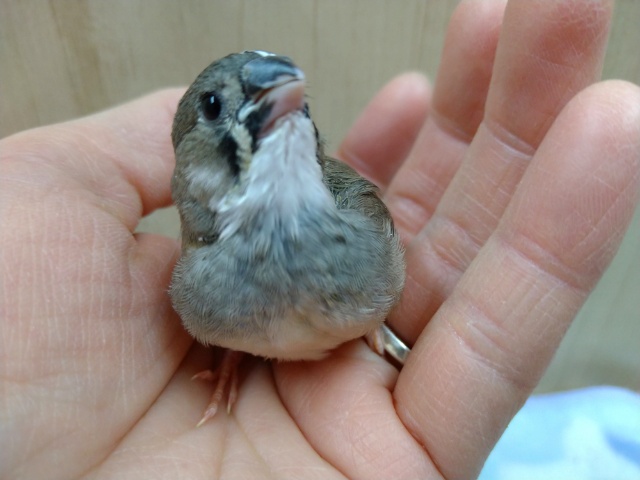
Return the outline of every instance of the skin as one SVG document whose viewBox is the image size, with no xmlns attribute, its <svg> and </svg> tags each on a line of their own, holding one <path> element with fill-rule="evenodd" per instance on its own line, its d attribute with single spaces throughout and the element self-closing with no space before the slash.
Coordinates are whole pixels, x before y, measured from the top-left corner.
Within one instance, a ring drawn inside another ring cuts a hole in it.
<svg viewBox="0 0 640 480">
<path fill-rule="evenodd" d="M 211 385 L 189 381 L 191 375 L 212 365 L 216 353 L 195 344 L 181 327 L 166 294 L 171 271 L 179 252 L 176 240 L 133 232 L 141 216 L 170 203 L 169 181 L 173 167 L 169 130 L 181 91 L 164 91 L 87 118 L 25 132 L 3 140 L 0 149 L 1 268 L 0 313 L 0 478 L 471 478 L 478 473 L 495 441 L 541 377 L 566 329 L 614 254 L 638 200 L 640 177 L 640 88 L 626 82 L 598 80 L 611 12 L 609 1 L 511 1 L 503 17 L 501 2 L 463 2 L 453 17 L 433 94 L 424 78 L 414 73 L 396 78 L 374 98 L 348 134 L 338 154 L 383 188 L 388 204 L 407 245 L 408 278 L 403 301 L 389 322 L 414 348 L 401 373 L 356 340 L 320 362 L 271 364 L 256 360 L 246 364 L 237 402 L 231 415 L 220 415 L 200 429 L 193 428 L 209 398 Z"/>
</svg>

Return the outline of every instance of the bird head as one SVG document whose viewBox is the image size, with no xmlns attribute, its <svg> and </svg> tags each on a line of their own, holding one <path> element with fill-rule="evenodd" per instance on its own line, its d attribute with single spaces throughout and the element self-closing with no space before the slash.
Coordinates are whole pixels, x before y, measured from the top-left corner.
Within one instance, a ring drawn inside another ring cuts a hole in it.
<svg viewBox="0 0 640 480">
<path fill-rule="evenodd" d="M 257 215 L 270 214 L 278 219 L 293 215 L 302 207 L 317 200 L 327 203 L 329 193 L 322 183 L 322 149 L 317 130 L 310 117 L 304 96 L 305 74 L 287 57 L 260 51 L 248 51 L 227 56 L 212 63 L 196 78 L 179 103 L 173 126 L 172 139 L 176 155 L 176 168 L 172 184 L 174 199 L 179 209 L 187 203 L 198 203 L 217 216 L 223 234 L 231 234 L 244 222 L 252 221 Z"/>
</svg>

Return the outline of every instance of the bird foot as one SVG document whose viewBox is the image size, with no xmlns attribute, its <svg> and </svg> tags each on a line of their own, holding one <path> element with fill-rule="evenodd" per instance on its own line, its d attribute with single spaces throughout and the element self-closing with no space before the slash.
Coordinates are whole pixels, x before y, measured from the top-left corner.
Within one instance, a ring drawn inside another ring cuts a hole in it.
<svg viewBox="0 0 640 480">
<path fill-rule="evenodd" d="M 209 404 L 206 408 L 203 416 L 196 426 L 197 427 L 201 426 L 216 415 L 220 404 L 227 390 L 227 413 L 230 413 L 231 409 L 237 398 L 238 371 L 238 367 L 244 353 L 231 350 L 225 350 L 220 364 L 216 370 L 206 370 L 198 373 L 192 377 L 192 380 L 203 380 L 211 382 L 215 382 L 216 385 Z"/>
</svg>

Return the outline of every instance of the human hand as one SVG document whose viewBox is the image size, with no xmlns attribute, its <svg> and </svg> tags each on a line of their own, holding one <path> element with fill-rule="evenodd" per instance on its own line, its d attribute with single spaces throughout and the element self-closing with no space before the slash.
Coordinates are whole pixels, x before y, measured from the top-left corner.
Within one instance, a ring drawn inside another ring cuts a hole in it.
<svg viewBox="0 0 640 480">
<path fill-rule="evenodd" d="M 170 203 L 169 182 L 174 160 L 168 134 L 180 91 L 166 91 L 85 119 L 33 130 L 5 139 L 1 145 L 2 291 L 0 314 L 1 429 L 0 476 L 12 478 L 205 478 L 218 477 L 331 478 L 470 478 L 477 473 L 496 440 L 538 380 L 570 322 L 615 252 L 637 200 L 640 180 L 640 91 L 625 82 L 594 83 L 599 74 L 610 15 L 610 4 L 520 0 L 509 5 L 503 26 L 500 2 L 463 2 L 452 21 L 433 96 L 421 77 L 405 74 L 382 90 L 358 120 L 340 149 L 341 156 L 381 186 L 407 246 L 408 281 L 403 302 L 389 321 L 395 330 L 415 347 L 400 373 L 358 341 L 345 345 L 322 362 L 272 364 L 255 359 L 248 363 L 234 410 L 194 430 L 210 394 L 210 385 L 190 381 L 191 374 L 211 366 L 214 352 L 194 344 L 171 309 L 166 291 L 178 248 L 176 240 L 133 232 L 141 216 Z"/>
</svg>

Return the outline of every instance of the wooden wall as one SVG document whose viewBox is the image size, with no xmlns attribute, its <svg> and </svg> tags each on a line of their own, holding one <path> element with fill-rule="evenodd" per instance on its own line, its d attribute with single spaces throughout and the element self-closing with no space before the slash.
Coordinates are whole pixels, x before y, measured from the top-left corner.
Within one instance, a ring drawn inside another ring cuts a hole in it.
<svg viewBox="0 0 640 480">
<path fill-rule="evenodd" d="M 32 127 L 91 113 L 165 86 L 186 85 L 211 61 L 230 52 L 251 49 L 276 51 L 293 57 L 308 75 L 311 108 L 320 130 L 334 148 L 367 100 L 390 78 L 405 70 L 419 70 L 435 76 L 447 21 L 457 2 L 453 1 L 391 0 L 210 0 L 89 0 L 4 0 L 0 2 L 0 137 Z M 619 255 L 578 317 L 538 391 L 547 391 L 604 383 L 640 388 L 640 213 L 637 213 Z M 640 0 L 620 0 L 617 5 L 604 72 L 605 78 L 623 78 L 640 84 Z M 140 228 L 177 237 L 178 227 L 176 213 L 170 208 L 146 218 Z"/>
</svg>

